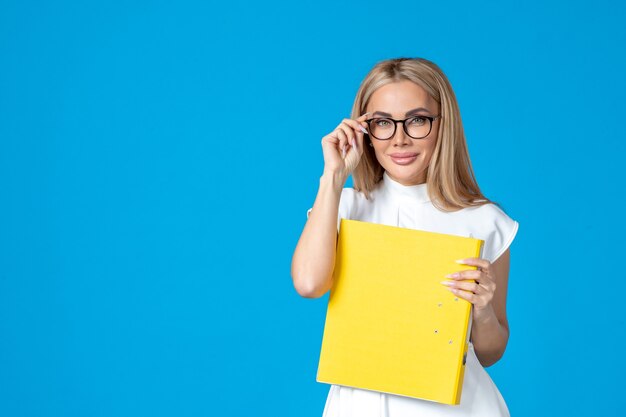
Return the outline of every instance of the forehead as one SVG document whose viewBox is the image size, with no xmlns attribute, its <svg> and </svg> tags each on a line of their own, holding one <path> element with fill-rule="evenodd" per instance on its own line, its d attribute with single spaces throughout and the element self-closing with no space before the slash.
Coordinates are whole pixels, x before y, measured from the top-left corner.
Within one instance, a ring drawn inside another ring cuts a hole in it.
<svg viewBox="0 0 626 417">
<path fill-rule="evenodd" d="M 366 110 L 371 112 L 378 111 L 386 112 L 398 117 L 404 116 L 406 111 L 420 107 L 427 109 L 432 112 L 437 112 L 439 107 L 437 101 L 433 98 L 421 86 L 411 81 L 404 80 L 393 82 L 385 85 L 377 89 L 371 96 Z"/>
</svg>

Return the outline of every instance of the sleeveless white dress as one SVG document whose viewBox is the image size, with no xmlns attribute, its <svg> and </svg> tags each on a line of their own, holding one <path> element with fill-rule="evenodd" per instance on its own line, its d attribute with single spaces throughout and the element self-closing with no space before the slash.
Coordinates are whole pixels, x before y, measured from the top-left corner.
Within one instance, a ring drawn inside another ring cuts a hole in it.
<svg viewBox="0 0 626 417">
<path fill-rule="evenodd" d="M 352 188 L 343 188 L 341 196 L 337 224 L 338 230 L 341 218 L 358 220 L 388 225 L 477 238 L 485 241 L 482 257 L 493 263 L 510 245 L 518 231 L 518 223 L 492 203 L 448 213 L 440 211 L 431 203 L 427 191 L 427 184 L 405 186 L 391 179 L 385 171 L 382 179 L 371 193 L 370 200 Z M 493 381 L 478 360 L 471 341 L 468 352 L 460 405 L 452 405 L 339 385 L 331 385 L 323 412 L 323 417 L 447 417 L 452 416 L 509 417 L 510 413 L 502 396 Z M 307 210 L 307 217 L 312 209 Z"/>
</svg>

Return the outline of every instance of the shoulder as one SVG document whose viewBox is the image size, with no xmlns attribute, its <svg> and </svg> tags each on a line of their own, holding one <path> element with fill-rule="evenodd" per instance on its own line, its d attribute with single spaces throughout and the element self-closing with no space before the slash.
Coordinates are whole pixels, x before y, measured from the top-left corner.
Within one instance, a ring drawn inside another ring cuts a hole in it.
<svg viewBox="0 0 626 417">
<path fill-rule="evenodd" d="M 469 221 L 471 222 L 475 237 L 485 240 L 485 245 L 483 253 L 483 257 L 494 263 L 502 254 L 503 254 L 513 241 L 517 233 L 519 227 L 519 223 L 510 217 L 507 213 L 494 203 L 489 203 L 478 206 L 465 208 L 462 211 Z"/>
<path fill-rule="evenodd" d="M 363 204 L 366 200 L 364 194 L 358 191 L 351 187 L 346 187 L 342 189 L 340 197 L 339 205 L 338 210 L 338 218 L 342 218 L 351 219 L 352 214 L 356 208 Z M 312 207 L 307 210 L 307 219 L 310 215 L 311 210 L 312 212 Z"/>
<path fill-rule="evenodd" d="M 498 223 L 507 224 L 511 225 L 516 222 L 502 209 L 497 205 L 493 203 L 487 203 L 479 206 L 467 207 L 461 211 L 464 212 L 469 216 L 481 221 Z"/>
<path fill-rule="evenodd" d="M 356 207 L 361 203 L 361 199 L 365 198 L 363 194 L 351 187 L 344 187 L 342 191 L 339 204 L 339 213 L 340 217 L 351 219 L 351 214 Z"/>
</svg>

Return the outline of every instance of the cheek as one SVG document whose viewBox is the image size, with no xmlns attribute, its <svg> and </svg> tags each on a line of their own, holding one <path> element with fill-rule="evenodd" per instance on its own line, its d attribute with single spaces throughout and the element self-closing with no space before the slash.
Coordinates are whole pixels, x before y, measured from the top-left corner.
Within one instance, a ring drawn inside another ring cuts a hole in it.
<svg viewBox="0 0 626 417">
<path fill-rule="evenodd" d="M 386 142 L 382 142 L 384 143 L 374 143 L 373 147 L 372 148 L 374 151 L 376 158 L 380 161 L 384 156 L 384 155 L 386 148 Z"/>
<path fill-rule="evenodd" d="M 433 155 L 436 143 L 432 142 L 433 143 L 429 143 L 427 147 L 423 149 L 424 157 L 424 164 L 429 165 Z"/>
<path fill-rule="evenodd" d="M 432 154 L 433 154 L 437 144 L 438 138 L 438 133 L 437 131 L 433 131 L 425 143 L 423 143 L 422 147 L 423 151 L 429 159 Z"/>
<path fill-rule="evenodd" d="M 430 155 L 432 155 L 433 154 L 437 144 L 436 138 L 432 138 L 434 139 L 428 143 L 426 148 L 426 152 Z"/>
</svg>

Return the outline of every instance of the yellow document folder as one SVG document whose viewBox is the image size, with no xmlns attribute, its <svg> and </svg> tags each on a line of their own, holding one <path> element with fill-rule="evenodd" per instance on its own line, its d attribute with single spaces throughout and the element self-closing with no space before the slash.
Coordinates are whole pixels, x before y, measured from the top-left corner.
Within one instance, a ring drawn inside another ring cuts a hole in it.
<svg viewBox="0 0 626 417">
<path fill-rule="evenodd" d="M 456 263 L 454 260 L 481 256 L 484 241 L 473 238 L 397 227 L 353 220 L 341 219 L 334 273 L 334 282 L 330 292 L 316 381 L 383 392 L 454 405 L 460 403 L 471 321 L 471 303 L 453 294 L 442 283 L 446 274 L 475 267 Z"/>
</svg>

